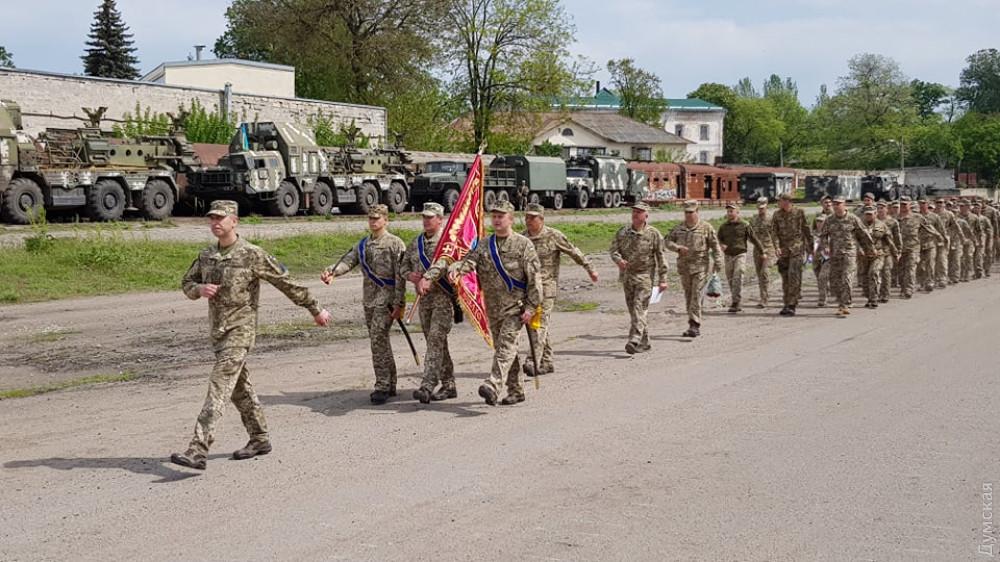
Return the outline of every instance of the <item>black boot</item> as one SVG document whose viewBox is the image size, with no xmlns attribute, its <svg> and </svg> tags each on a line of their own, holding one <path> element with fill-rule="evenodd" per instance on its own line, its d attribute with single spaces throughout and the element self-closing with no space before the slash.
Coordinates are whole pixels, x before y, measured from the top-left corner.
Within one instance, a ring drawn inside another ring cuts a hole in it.
<svg viewBox="0 0 1000 562">
<path fill-rule="evenodd" d="M 479 387 L 478 392 L 479 394 L 484 400 L 488 405 L 495 406 L 497 403 L 497 393 L 490 385 L 484 384 Z"/>
</svg>

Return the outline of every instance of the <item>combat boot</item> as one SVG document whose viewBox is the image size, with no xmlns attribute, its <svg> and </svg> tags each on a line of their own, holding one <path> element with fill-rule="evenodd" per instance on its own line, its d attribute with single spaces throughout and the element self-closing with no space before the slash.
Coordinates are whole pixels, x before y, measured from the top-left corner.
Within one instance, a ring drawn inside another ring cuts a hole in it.
<svg viewBox="0 0 1000 562">
<path fill-rule="evenodd" d="M 791 315 L 791 311 L 789 307 L 785 306 L 780 310 L 778 314 L 782 316 L 789 316 Z"/>
<path fill-rule="evenodd" d="M 632 355 L 636 353 L 638 348 L 638 344 L 630 340 L 625 346 L 625 350 L 628 354 Z"/>
<path fill-rule="evenodd" d="M 259 455 L 266 455 L 272 451 L 272 446 L 269 441 L 261 441 L 251 440 L 242 448 L 232 453 L 232 458 L 238 460 L 243 460 L 252 458 Z"/>
<path fill-rule="evenodd" d="M 457 389 L 453 387 L 441 387 L 439 390 L 431 395 L 431 399 L 435 401 L 440 401 L 450 399 L 457 398 Z"/>
<path fill-rule="evenodd" d="M 431 399 L 431 392 L 427 389 L 421 387 L 413 392 L 413 398 L 417 400 L 422 404 L 426 404 L 430 403 Z"/>
<path fill-rule="evenodd" d="M 508 393 L 508 395 L 503 398 L 500 403 L 503 405 L 513 405 L 525 401 L 525 397 L 523 393 Z"/>
<path fill-rule="evenodd" d="M 523 371 L 526 376 L 531 377 L 535 376 L 535 370 L 534 365 L 530 362 L 526 361 L 522 366 Z"/>
<path fill-rule="evenodd" d="M 638 345 L 637 352 L 640 353 L 647 352 L 651 350 L 651 345 L 648 343 L 641 343 Z"/>
<path fill-rule="evenodd" d="M 387 391 L 381 390 L 376 390 L 370 394 L 370 400 L 372 404 L 380 405 L 385 403 L 388 399 L 391 394 Z"/>
<path fill-rule="evenodd" d="M 176 453 L 172 454 L 170 459 L 172 463 L 190 468 L 201 470 L 206 470 L 206 456 L 190 448 L 183 453 Z"/>
<path fill-rule="evenodd" d="M 497 405 L 497 393 L 491 386 L 486 384 L 483 384 L 479 387 L 478 392 L 479 396 L 483 398 L 486 404 L 493 406 Z"/>
<path fill-rule="evenodd" d="M 700 336 L 700 324 L 693 322 L 689 322 L 689 329 L 682 334 L 683 337 L 690 337 L 692 338 Z"/>
</svg>

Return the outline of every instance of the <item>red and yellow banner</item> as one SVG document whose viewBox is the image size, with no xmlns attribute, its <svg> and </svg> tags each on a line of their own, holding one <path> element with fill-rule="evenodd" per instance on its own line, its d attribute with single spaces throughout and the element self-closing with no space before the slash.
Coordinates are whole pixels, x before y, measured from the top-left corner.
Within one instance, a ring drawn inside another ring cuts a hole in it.
<svg viewBox="0 0 1000 562">
<path fill-rule="evenodd" d="M 443 257 L 451 264 L 465 257 L 484 235 L 485 230 L 483 200 L 483 187 L 484 173 L 481 154 L 477 154 L 461 192 L 447 222 L 432 260 L 434 262 Z M 493 345 L 483 294 L 480 289 L 476 272 L 472 272 L 463 276 L 455 286 L 457 299 L 470 322 L 492 349 Z"/>
</svg>

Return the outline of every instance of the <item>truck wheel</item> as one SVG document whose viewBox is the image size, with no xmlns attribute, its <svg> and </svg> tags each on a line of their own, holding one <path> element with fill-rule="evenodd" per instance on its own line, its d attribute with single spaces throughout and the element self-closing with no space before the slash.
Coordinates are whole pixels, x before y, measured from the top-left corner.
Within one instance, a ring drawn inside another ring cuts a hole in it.
<svg viewBox="0 0 1000 562">
<path fill-rule="evenodd" d="M 552 201 L 552 208 L 555 210 L 561 210 L 564 205 L 564 199 L 563 194 L 558 193 L 553 196 Z"/>
<path fill-rule="evenodd" d="M 315 185 L 311 200 L 311 212 L 315 215 L 324 216 L 330 214 L 333 204 L 333 193 L 331 188 L 327 183 L 320 181 Z"/>
<path fill-rule="evenodd" d="M 528 198 L 528 204 L 539 204 L 540 202 L 540 196 L 536 193 L 531 193 Z"/>
<path fill-rule="evenodd" d="M 508 202 L 510 201 L 510 197 L 508 192 L 506 191 L 499 191 L 497 194 L 497 202 Z"/>
<path fill-rule="evenodd" d="M 613 208 L 613 193 L 609 191 L 605 191 L 602 195 L 601 200 L 601 204 L 603 208 Z"/>
<path fill-rule="evenodd" d="M 126 202 L 125 190 L 116 181 L 109 179 L 100 180 L 91 187 L 87 195 L 87 209 L 89 217 L 96 221 L 116 221 L 122 218 Z"/>
<path fill-rule="evenodd" d="M 148 182 L 142 194 L 142 211 L 145 218 L 151 220 L 163 220 L 171 216 L 175 202 L 173 191 L 170 186 L 166 181 L 159 179 L 155 179 Z"/>
<path fill-rule="evenodd" d="M 369 183 L 364 183 L 358 188 L 357 199 L 357 208 L 360 213 L 367 215 L 371 208 L 378 204 L 378 191 L 374 186 Z"/>
<path fill-rule="evenodd" d="M 484 207 L 487 212 L 493 207 L 497 200 L 497 195 L 496 191 L 492 190 L 486 190 L 484 197 Z"/>
<path fill-rule="evenodd" d="M 621 206 L 622 202 L 622 194 L 619 192 L 615 192 L 613 195 L 613 207 L 617 208 Z"/>
<path fill-rule="evenodd" d="M 444 205 L 446 212 L 450 213 L 454 208 L 457 203 L 460 194 L 458 190 L 454 189 L 447 189 L 443 195 L 443 199 Z"/>
<path fill-rule="evenodd" d="M 406 210 L 407 200 L 406 190 L 403 184 L 397 181 L 392 181 L 387 193 L 387 205 L 392 212 L 397 213 L 401 213 Z"/>
<path fill-rule="evenodd" d="M 576 206 L 581 209 L 587 208 L 589 203 L 589 193 L 585 190 L 578 190 L 576 197 Z"/>
<path fill-rule="evenodd" d="M 291 182 L 282 181 L 275 193 L 275 199 L 268 201 L 266 205 L 266 210 L 269 215 L 290 217 L 295 215 L 299 209 L 300 197 L 297 189 Z"/>
<path fill-rule="evenodd" d="M 17 178 L 10 182 L 7 190 L 3 195 L 2 216 L 4 221 L 15 224 L 29 224 L 41 214 L 44 203 L 43 193 L 37 183 L 28 178 Z"/>
</svg>

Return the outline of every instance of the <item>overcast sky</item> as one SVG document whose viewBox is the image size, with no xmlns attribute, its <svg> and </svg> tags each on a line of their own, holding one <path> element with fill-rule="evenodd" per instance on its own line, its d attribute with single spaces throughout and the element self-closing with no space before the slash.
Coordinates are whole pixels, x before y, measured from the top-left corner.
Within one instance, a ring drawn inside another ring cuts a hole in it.
<svg viewBox="0 0 1000 562">
<path fill-rule="evenodd" d="M 860 52 L 875 52 L 895 58 L 909 77 L 956 86 L 966 56 L 981 48 L 1000 47 L 1000 0 L 716 0 L 708 3 L 695 0 L 563 0 L 577 27 L 574 51 L 603 66 L 612 58 L 633 57 L 639 65 L 660 75 L 666 97 L 683 97 L 703 82 L 735 83 L 740 77 L 749 76 L 758 84 L 772 72 L 797 80 L 802 101 L 810 105 L 824 82 L 834 89 L 837 78 L 846 72 L 846 60 Z M 98 0 L 0 0 L 0 6 L 16 5 L 18 9 L 1 9 L 6 15 L 0 42 L 11 53 L 18 68 L 81 74 L 83 44 Z M 230 0 L 118 0 L 119 8 L 135 36 L 141 72 L 145 73 L 164 61 L 185 59 L 196 43 L 211 46 L 225 28 L 224 11 Z"/>
</svg>

